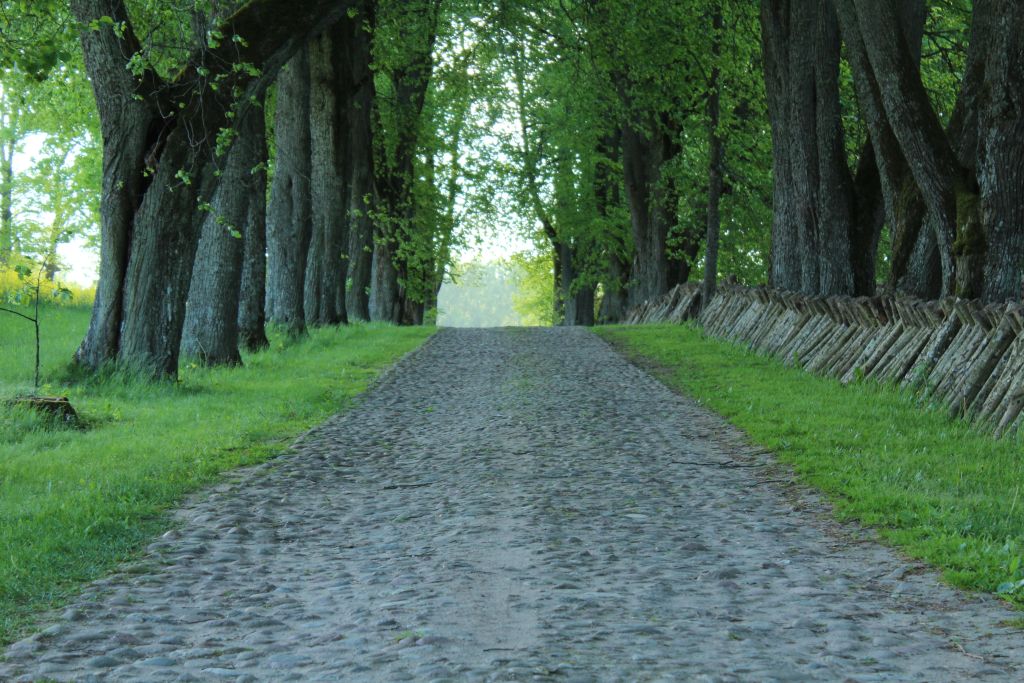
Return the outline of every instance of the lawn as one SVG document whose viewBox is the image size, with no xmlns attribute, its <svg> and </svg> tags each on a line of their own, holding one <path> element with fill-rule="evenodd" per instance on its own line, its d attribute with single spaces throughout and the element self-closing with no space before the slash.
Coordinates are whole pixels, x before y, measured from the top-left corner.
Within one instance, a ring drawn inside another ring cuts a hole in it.
<svg viewBox="0 0 1024 683">
<path fill-rule="evenodd" d="M 432 333 L 430 329 L 364 325 L 313 331 L 305 341 L 290 343 L 275 335 L 270 351 L 245 356 L 243 369 L 183 368 L 179 383 L 148 383 L 117 376 L 66 386 L 59 381 L 88 324 L 88 309 L 56 306 L 43 310 L 43 366 L 44 393 L 67 395 L 88 423 L 88 430 L 56 429 L 30 413 L 0 406 L 0 642 L 8 642 L 29 627 L 33 615 L 66 601 L 83 582 L 96 578 L 137 553 L 147 541 L 170 525 L 165 513 L 186 494 L 210 483 L 226 470 L 263 461 L 282 452 L 297 435 L 341 409 L 397 358 L 418 346 Z M 0 400 L 31 387 L 33 355 L 31 326 L 10 315 L 0 319 Z"/>
<path fill-rule="evenodd" d="M 841 519 L 853 519 L 877 529 L 888 543 L 939 568 L 948 581 L 960 587 L 1000 593 L 1019 604 L 1024 602 L 1024 505 L 1020 494 L 1024 479 L 1024 464 L 1019 437 L 998 441 L 946 416 L 946 411 L 906 392 L 868 381 L 845 386 L 835 380 L 818 377 L 753 353 L 738 345 L 708 338 L 695 326 L 669 325 L 607 328 L 597 331 L 609 342 L 653 371 L 670 386 L 690 396 L 744 430 L 754 442 L 774 451 L 783 462 L 790 463 L 801 481 L 826 492 Z"/>
</svg>

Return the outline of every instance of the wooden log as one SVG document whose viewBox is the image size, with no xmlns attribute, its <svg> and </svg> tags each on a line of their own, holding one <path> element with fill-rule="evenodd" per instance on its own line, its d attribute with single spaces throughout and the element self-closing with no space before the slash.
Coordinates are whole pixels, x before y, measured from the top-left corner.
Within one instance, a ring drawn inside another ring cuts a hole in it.
<svg viewBox="0 0 1024 683">
<path fill-rule="evenodd" d="M 930 341 L 915 363 L 905 376 L 903 382 L 903 387 L 914 388 L 924 388 L 927 384 L 934 368 L 942 356 L 947 350 L 961 329 L 961 323 L 957 317 L 947 317 L 943 323 L 934 333 Z"/>
<path fill-rule="evenodd" d="M 967 414 L 967 410 L 992 374 L 997 364 L 1017 336 L 1008 321 L 1000 324 L 983 342 L 975 351 L 965 367 L 965 381 L 959 384 L 957 388 L 951 391 L 951 399 L 950 416 L 955 417 Z"/>
<path fill-rule="evenodd" d="M 877 327 L 854 326 L 852 335 L 846 343 L 844 348 L 836 355 L 830 365 L 823 369 L 823 373 L 831 377 L 842 378 L 858 359 L 865 346 L 877 335 Z"/>
<path fill-rule="evenodd" d="M 978 410 L 979 419 L 993 423 L 993 429 L 1005 411 L 1006 405 L 1010 399 L 1011 390 L 1017 378 L 1024 370 L 1024 339 L 1019 334 L 1005 357 L 1005 361 L 994 384 L 989 390 L 983 404 Z"/>
<path fill-rule="evenodd" d="M 827 344 L 827 349 L 816 357 L 808 366 L 818 374 L 828 374 L 828 370 L 833 366 L 838 356 L 849 354 L 848 344 L 849 340 L 857 335 L 861 329 L 858 325 L 836 325 L 836 333 Z"/>
<path fill-rule="evenodd" d="M 899 363 L 899 359 L 907 352 L 909 346 L 913 344 L 920 332 L 918 328 L 899 323 L 902 330 L 899 336 L 877 361 L 869 376 L 880 382 L 887 381 L 889 371 L 893 365 Z"/>
<path fill-rule="evenodd" d="M 22 407 L 32 410 L 65 426 L 80 427 L 82 422 L 77 412 L 73 407 L 67 397 L 26 396 L 27 397 L 17 397 L 6 401 L 7 405 L 14 407 Z"/>
<path fill-rule="evenodd" d="M 995 398 L 997 402 L 1005 396 L 1005 378 L 1007 367 L 1012 366 L 1016 339 L 1000 357 L 993 371 L 967 409 L 967 413 L 972 421 L 979 425 L 990 421 L 992 417 L 989 410 L 991 399 Z"/>
<path fill-rule="evenodd" d="M 924 328 L 912 328 L 916 331 L 913 337 L 907 344 L 905 351 L 894 359 L 880 380 L 902 385 L 904 379 L 919 357 L 925 350 L 932 336 L 932 330 Z"/>
<path fill-rule="evenodd" d="M 902 333 L 903 327 L 896 323 L 873 328 L 874 332 L 859 354 L 855 363 L 851 364 L 841 378 L 841 382 L 848 383 L 854 380 L 859 376 L 867 377 L 896 340 Z"/>
<path fill-rule="evenodd" d="M 996 427 L 995 434 L 996 438 L 1000 438 L 1009 433 L 1013 433 L 1018 428 L 1018 421 L 1024 407 L 1024 375 L 1018 375 L 1008 394 L 1008 399 L 1005 403 L 1005 407 Z"/>
<path fill-rule="evenodd" d="M 963 328 L 961 333 L 937 365 L 932 376 L 937 379 L 930 394 L 940 400 L 946 400 L 954 393 L 957 386 L 965 380 L 971 366 L 971 362 L 977 355 L 985 344 L 988 334 L 982 327 L 974 325 Z"/>
</svg>

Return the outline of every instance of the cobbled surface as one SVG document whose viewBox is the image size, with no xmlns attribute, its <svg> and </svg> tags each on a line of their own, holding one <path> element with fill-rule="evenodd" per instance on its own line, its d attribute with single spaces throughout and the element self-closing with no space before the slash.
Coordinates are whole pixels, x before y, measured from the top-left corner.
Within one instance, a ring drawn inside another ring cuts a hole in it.
<svg viewBox="0 0 1024 683">
<path fill-rule="evenodd" d="M 309 433 L 287 456 L 237 475 L 179 510 L 181 525 L 150 546 L 145 561 L 93 586 L 48 629 L 8 649 L 1 680 L 286 681 L 926 681 L 1021 680 L 1022 636 L 999 624 L 1014 615 L 991 599 L 963 596 L 854 528 L 829 522 L 825 507 L 811 494 L 780 482 L 789 476 L 716 416 L 674 394 L 585 330 L 443 330 L 368 393 L 358 406 Z"/>
</svg>

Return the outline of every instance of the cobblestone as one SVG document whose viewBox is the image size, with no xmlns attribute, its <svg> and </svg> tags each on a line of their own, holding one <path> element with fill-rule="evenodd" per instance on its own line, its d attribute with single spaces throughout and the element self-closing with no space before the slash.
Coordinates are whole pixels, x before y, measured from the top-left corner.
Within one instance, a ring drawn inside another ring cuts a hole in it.
<svg viewBox="0 0 1024 683">
<path fill-rule="evenodd" d="M 181 525 L 153 543 L 141 565 L 93 585 L 44 631 L 11 647 L 0 669 L 1 680 L 458 681 L 1008 681 L 1023 671 L 1019 635 L 999 625 L 1014 614 L 989 597 L 962 595 L 854 527 L 833 523 L 816 495 L 781 482 L 790 476 L 719 418 L 667 389 L 584 329 L 443 330 L 353 407 L 305 436 L 287 456 L 241 473 L 186 503 L 177 513 Z"/>
</svg>

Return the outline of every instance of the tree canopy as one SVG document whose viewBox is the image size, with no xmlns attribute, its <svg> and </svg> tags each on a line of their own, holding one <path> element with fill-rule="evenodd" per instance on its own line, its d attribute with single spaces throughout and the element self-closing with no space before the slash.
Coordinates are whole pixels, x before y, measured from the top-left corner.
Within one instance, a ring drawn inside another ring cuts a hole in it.
<svg viewBox="0 0 1024 683">
<path fill-rule="evenodd" d="M 920 297 L 962 296 L 994 302 L 1020 298 L 1024 270 L 1024 199 L 1022 90 L 1024 9 L 1012 0 L 654 0 L 642 4 L 617 0 L 89 0 L 3 1 L 0 22 L 0 259 L 57 263 L 56 244 L 82 234 L 101 247 L 102 265 L 92 325 L 76 360 L 93 369 L 114 361 L 173 377 L 181 350 L 210 362 L 238 362 L 238 343 L 260 345 L 267 320 L 301 334 L 306 327 L 366 318 L 413 325 L 430 320 L 443 281 L 457 277 L 460 248 L 495 231 L 513 231 L 535 247 L 516 258 L 535 320 L 577 325 L 619 321 L 627 309 L 690 279 L 702 279 L 709 298 L 720 276 L 811 294 L 871 296 L 882 288 Z M 34 166 L 15 172 L 13 159 L 32 146 Z"/>
</svg>

